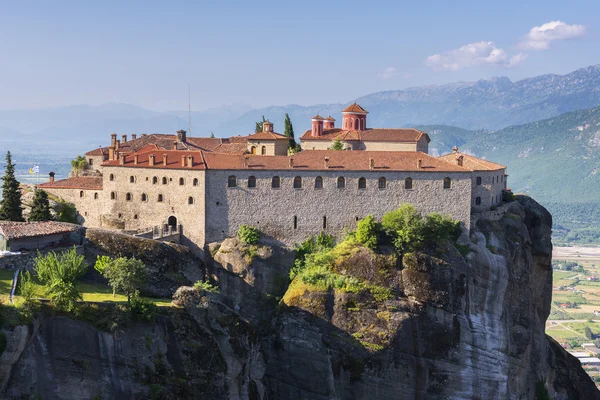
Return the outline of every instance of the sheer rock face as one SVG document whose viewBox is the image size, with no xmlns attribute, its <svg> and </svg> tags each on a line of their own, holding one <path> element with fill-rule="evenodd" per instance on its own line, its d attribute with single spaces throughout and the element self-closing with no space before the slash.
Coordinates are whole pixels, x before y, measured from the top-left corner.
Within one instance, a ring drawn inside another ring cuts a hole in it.
<svg viewBox="0 0 600 400">
<path fill-rule="evenodd" d="M 444 243 L 404 257 L 403 263 L 390 263 L 362 248 L 338 267 L 341 272 L 365 278 L 369 275 L 394 292 L 392 298 L 378 301 L 372 293 L 306 292 L 283 297 L 286 302 L 278 307 L 271 298 L 285 294 L 280 281 L 292 266 L 293 252 L 270 245 L 252 250 L 231 239 L 209 248 L 215 259 L 207 265 L 208 272 L 219 281 L 220 294 L 207 293 L 190 287 L 180 287 L 173 297 L 178 308 L 163 312 L 154 324 L 128 324 L 110 332 L 103 332 L 86 323 L 61 317 L 48 318 L 13 342 L 11 338 L 1 364 L 3 371 L 11 370 L 3 397 L 18 398 L 44 393 L 44 398 L 151 398 L 160 391 L 161 398 L 244 399 L 259 400 L 292 399 L 328 400 L 333 399 L 536 399 L 536 388 L 544 385 L 551 399 L 600 399 L 600 394 L 576 360 L 544 333 L 544 325 L 551 306 L 551 216 L 533 200 L 520 196 L 498 221 L 480 220 L 471 234 L 469 252 L 463 257 L 454 246 Z M 162 251 L 128 245 L 99 234 L 91 240 L 97 248 L 109 253 L 122 251 L 154 257 Z M 385 267 L 385 274 L 377 277 L 373 270 Z"/>
</svg>

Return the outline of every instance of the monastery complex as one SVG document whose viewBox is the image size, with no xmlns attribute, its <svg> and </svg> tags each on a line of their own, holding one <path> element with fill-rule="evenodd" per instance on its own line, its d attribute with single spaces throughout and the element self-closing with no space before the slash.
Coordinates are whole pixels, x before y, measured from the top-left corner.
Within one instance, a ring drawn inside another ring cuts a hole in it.
<svg viewBox="0 0 600 400">
<path fill-rule="evenodd" d="M 246 224 L 259 228 L 263 233 L 289 245 L 300 242 L 322 230 L 338 236 L 356 228 L 356 222 L 370 213 L 377 219 L 404 203 L 411 203 L 423 214 L 438 212 L 462 221 L 466 230 L 470 230 L 471 216 L 501 202 L 507 183 L 506 167 L 459 152 L 456 147 L 451 154 L 435 157 L 428 154 L 429 135 L 416 129 L 385 129 L 367 127 L 367 110 L 354 103 L 342 111 L 341 127 L 336 127 L 334 117 L 313 116 L 311 127 L 300 138 L 302 151 L 288 156 L 288 137 L 275 132 L 271 121 L 264 122 L 262 133 L 226 138 L 187 137 L 186 131 L 180 130 L 175 135 L 163 134 L 122 135 L 120 140 L 112 133 L 110 145 L 85 153 L 89 166 L 82 176 L 56 181 L 52 173 L 49 181 L 39 187 L 74 204 L 86 226 L 113 229 L 153 237 L 175 235 L 198 253 L 202 253 L 206 244 L 235 235 L 240 225 Z M 329 150 L 335 140 L 340 140 L 346 150 Z"/>
</svg>

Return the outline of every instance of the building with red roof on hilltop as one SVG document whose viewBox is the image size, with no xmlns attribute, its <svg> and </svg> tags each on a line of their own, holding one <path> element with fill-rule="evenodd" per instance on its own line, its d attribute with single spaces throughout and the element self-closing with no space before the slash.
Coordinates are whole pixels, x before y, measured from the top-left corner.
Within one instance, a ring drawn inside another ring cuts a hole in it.
<svg viewBox="0 0 600 400">
<path fill-rule="evenodd" d="M 201 254 L 208 243 L 234 235 L 242 224 L 258 227 L 263 233 L 289 245 L 300 242 L 320 231 L 341 235 L 356 228 L 356 222 L 368 214 L 378 218 L 405 203 L 413 204 L 421 214 L 439 212 L 461 221 L 466 233 L 470 230 L 471 216 L 503 202 L 507 167 L 457 151 L 436 158 L 428 154 L 429 138 L 428 133 L 412 128 L 376 128 L 367 125 L 368 110 L 355 103 L 342 110 L 341 127 L 335 127 L 336 118 L 318 115 L 311 118 L 311 128 L 300 136 L 302 151 L 293 154 L 288 150 L 290 138 L 275 131 L 272 121 L 265 121 L 261 132 L 227 138 L 191 138 L 182 129 L 173 135 L 161 134 L 124 135 L 119 139 L 112 133 L 110 145 L 85 153 L 90 165 L 82 176 L 44 183 L 38 186 L 74 204 L 84 225 L 140 233 L 163 231 L 180 234 L 182 242 Z M 343 150 L 330 149 L 337 141 L 341 142 Z"/>
</svg>

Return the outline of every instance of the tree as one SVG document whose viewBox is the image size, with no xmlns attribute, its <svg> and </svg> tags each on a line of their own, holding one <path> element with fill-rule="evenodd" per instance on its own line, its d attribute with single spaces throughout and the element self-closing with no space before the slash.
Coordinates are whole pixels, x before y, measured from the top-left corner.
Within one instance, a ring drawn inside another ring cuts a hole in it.
<svg viewBox="0 0 600 400">
<path fill-rule="evenodd" d="M 34 197 L 32 205 L 31 212 L 28 219 L 30 221 L 47 221 L 51 219 L 50 206 L 49 207 L 48 195 L 45 191 L 40 189 L 41 190 L 35 190 Z"/>
<path fill-rule="evenodd" d="M 343 144 L 339 139 L 335 139 L 332 145 L 329 149 L 332 150 L 344 150 L 344 146 Z"/>
<path fill-rule="evenodd" d="M 256 122 L 255 133 L 258 133 L 263 131 L 263 123 L 267 121 L 266 120 L 264 116 L 263 114 L 261 121 Z"/>
<path fill-rule="evenodd" d="M 24 222 L 21 205 L 21 193 L 19 187 L 19 183 L 14 177 L 15 166 L 12 162 L 12 159 L 10 151 L 6 154 L 6 163 L 5 174 L 3 178 L 2 193 L 2 199 L 0 202 L 0 220 L 17 221 Z"/>
<path fill-rule="evenodd" d="M 587 339 L 593 339 L 593 334 L 589 326 L 587 326 L 584 328 L 584 332 Z"/>
<path fill-rule="evenodd" d="M 375 220 L 372 215 L 369 215 L 364 218 L 358 222 L 357 227 L 356 236 L 356 240 L 371 249 L 375 249 L 377 246 L 377 224 Z"/>
<path fill-rule="evenodd" d="M 385 214 L 382 219 L 382 226 L 386 233 L 393 238 L 393 244 L 399 254 L 403 255 L 405 252 L 413 250 L 421 246 L 423 239 L 422 226 L 421 221 L 422 219 L 414 207 L 408 204 L 403 204 L 400 208 Z"/>
<path fill-rule="evenodd" d="M 76 302 L 82 299 L 82 295 L 75 285 L 76 280 L 82 276 L 86 271 L 88 266 L 83 255 L 78 255 L 75 248 L 59 254 L 52 252 L 44 256 L 39 253 L 35 260 L 35 265 L 34 269 L 40 280 L 44 285 L 47 293 L 55 306 L 60 310 L 71 311 L 76 308 Z"/>
<path fill-rule="evenodd" d="M 289 140 L 288 149 L 294 152 L 297 152 L 299 147 L 295 140 L 293 126 L 292 124 L 288 113 L 285 114 L 284 127 L 284 135 L 289 138 Z"/>
<path fill-rule="evenodd" d="M 78 175 L 80 172 L 88 167 L 88 163 L 85 157 L 80 155 L 75 158 L 75 159 L 71 161 L 72 172 L 73 172 L 75 176 L 79 176 Z"/>
<path fill-rule="evenodd" d="M 99 258 L 94 268 L 101 272 L 104 277 L 107 278 L 109 285 L 113 290 L 113 297 L 117 291 L 123 292 L 127 297 L 129 306 L 131 304 L 131 300 L 142 286 L 147 282 L 148 276 L 146 267 L 142 261 L 134 258 L 120 257 L 110 261 L 105 258 Z"/>
<path fill-rule="evenodd" d="M 441 240 L 448 240 L 457 241 L 462 232 L 459 221 L 455 221 L 450 217 L 437 213 L 430 213 L 422 222 L 422 232 L 424 241 L 429 242 L 435 242 Z"/>
</svg>

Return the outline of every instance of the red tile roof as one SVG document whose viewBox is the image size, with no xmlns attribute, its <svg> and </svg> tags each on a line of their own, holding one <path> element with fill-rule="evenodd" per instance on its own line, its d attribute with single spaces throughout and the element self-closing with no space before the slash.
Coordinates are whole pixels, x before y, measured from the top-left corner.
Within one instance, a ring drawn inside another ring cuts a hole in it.
<svg viewBox="0 0 600 400">
<path fill-rule="evenodd" d="M 333 141 L 337 139 L 347 141 L 351 140 L 369 142 L 398 142 L 415 143 L 425 136 L 428 142 L 430 141 L 429 137 L 425 132 L 412 128 L 373 128 L 362 131 L 346 130 L 338 128 L 324 130 L 322 136 L 312 136 L 312 131 L 308 130 L 301 136 L 300 141 L 318 140 Z"/>
<path fill-rule="evenodd" d="M 22 222 L 0 221 L 0 232 L 5 238 L 10 240 L 23 238 L 44 236 L 77 231 L 83 228 L 78 225 L 67 223 L 50 221 L 38 222 Z"/>
<path fill-rule="evenodd" d="M 437 158 L 439 159 L 452 164 L 457 165 L 457 158 L 461 156 L 463 157 L 463 167 L 461 168 L 468 169 L 474 171 L 494 171 L 501 170 L 506 168 L 506 166 L 492 162 L 469 155 L 464 153 L 457 152 L 453 152 L 439 157 Z"/>
<path fill-rule="evenodd" d="M 312 117 L 312 120 L 324 120 L 323 116 L 322 118 L 318 113 L 316 116 Z"/>
<path fill-rule="evenodd" d="M 246 136 L 247 140 L 288 140 L 290 139 L 286 136 L 275 132 L 266 132 L 262 131 L 264 132 L 260 132 Z"/>
<path fill-rule="evenodd" d="M 336 121 L 333 117 L 332 118 L 330 114 L 328 117 L 323 120 L 332 121 Z"/>
<path fill-rule="evenodd" d="M 203 160 L 203 156 L 204 152 L 200 151 L 161 150 L 153 150 L 151 151 L 136 153 L 138 156 L 138 162 L 136 165 L 134 154 L 125 155 L 125 160 L 123 164 L 121 164 L 121 160 L 112 160 L 106 161 L 101 165 L 106 166 L 128 167 L 137 168 L 183 169 L 205 169 L 205 164 Z M 193 156 L 193 166 L 191 167 L 187 166 L 188 156 Z M 153 167 L 149 163 L 150 155 L 154 155 L 155 159 Z M 184 156 L 186 161 L 186 166 L 182 166 L 181 161 L 181 156 Z M 163 155 L 167 154 L 167 161 L 166 166 L 163 162 Z M 210 155 L 210 152 L 205 153 Z"/>
<path fill-rule="evenodd" d="M 89 177 L 74 177 L 56 181 L 43 183 L 38 185 L 38 188 L 45 189 L 47 188 L 52 189 L 72 189 L 95 190 L 102 190 L 103 185 L 102 182 L 102 177 L 94 177 L 96 176 Z"/>
<path fill-rule="evenodd" d="M 213 153 L 205 153 L 206 167 L 210 170 L 321 170 L 332 171 L 336 170 L 345 171 L 411 171 L 434 172 L 465 172 L 464 168 L 453 165 L 421 152 L 375 151 L 346 151 L 324 150 L 305 150 L 290 156 L 270 156 L 248 155 L 242 156 Z M 422 167 L 418 169 L 418 160 L 422 160 Z M 327 167 L 325 165 L 325 158 L 328 158 Z M 372 159 L 375 167 L 370 167 Z M 290 166 L 290 159 L 293 160 Z"/>
<path fill-rule="evenodd" d="M 104 147 L 103 149 L 102 147 L 85 153 L 86 156 L 101 156 L 107 154 L 108 154 L 108 147 Z"/>
<path fill-rule="evenodd" d="M 368 113 L 368 112 L 355 102 L 356 103 L 354 103 L 343 110 L 342 109 L 342 113 L 348 112 L 351 113 Z"/>
</svg>

